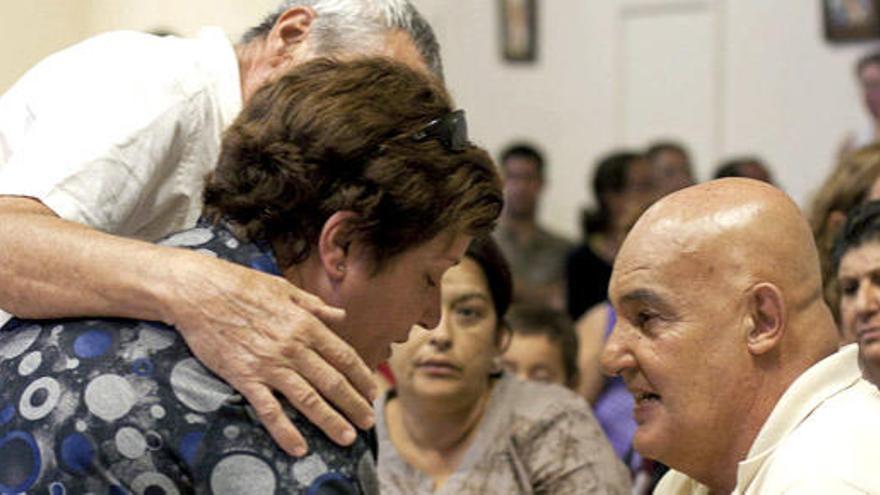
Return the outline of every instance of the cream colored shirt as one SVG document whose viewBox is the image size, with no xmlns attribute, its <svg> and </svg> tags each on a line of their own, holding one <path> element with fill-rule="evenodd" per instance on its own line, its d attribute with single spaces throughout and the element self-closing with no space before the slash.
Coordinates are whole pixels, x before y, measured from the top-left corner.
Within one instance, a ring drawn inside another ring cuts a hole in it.
<svg viewBox="0 0 880 495">
<path fill-rule="evenodd" d="M 736 487 L 733 493 L 738 495 L 811 494 L 880 494 L 880 390 L 862 378 L 857 361 L 858 345 L 852 344 L 812 366 L 792 384 L 779 401 L 754 441 L 746 458 L 738 466 Z M 702 495 L 710 493 L 707 488 L 680 472 L 671 471 L 662 479 L 654 493 L 661 495 Z"/>
<path fill-rule="evenodd" d="M 216 165 L 223 131 L 239 113 L 242 105 L 239 69 L 233 46 L 219 28 L 204 28 L 196 39 L 164 38 L 137 32 L 118 31 L 99 35 L 60 51 L 37 64 L 0 98 L 0 194 L 33 197 L 41 201 L 61 217 L 111 233 L 153 241 L 171 233 L 194 226 L 201 212 L 204 178 Z M 0 311 L 0 326 L 7 320 Z"/>
</svg>

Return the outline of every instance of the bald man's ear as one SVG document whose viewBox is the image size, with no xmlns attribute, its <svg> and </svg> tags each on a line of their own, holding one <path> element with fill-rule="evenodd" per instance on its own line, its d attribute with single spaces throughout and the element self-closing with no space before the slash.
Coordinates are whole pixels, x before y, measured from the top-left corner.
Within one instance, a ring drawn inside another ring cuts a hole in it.
<svg viewBox="0 0 880 495">
<path fill-rule="evenodd" d="M 340 282 L 345 278 L 350 260 L 352 237 L 351 221 L 358 215 L 350 211 L 339 211 L 330 216 L 322 228 L 318 241 L 318 252 L 322 267 L 333 282 Z"/>
<path fill-rule="evenodd" d="M 268 40 L 270 52 L 281 60 L 292 55 L 292 48 L 302 45 L 309 35 L 313 23 L 317 16 L 316 12 L 308 7 L 297 6 L 288 9 L 279 16 L 268 35 Z"/>
<path fill-rule="evenodd" d="M 750 352 L 754 355 L 762 355 L 776 348 L 784 335 L 786 317 L 784 300 L 781 290 L 775 285 L 768 283 L 760 283 L 753 287 L 749 292 L 752 327 L 747 338 L 747 344 Z"/>
</svg>

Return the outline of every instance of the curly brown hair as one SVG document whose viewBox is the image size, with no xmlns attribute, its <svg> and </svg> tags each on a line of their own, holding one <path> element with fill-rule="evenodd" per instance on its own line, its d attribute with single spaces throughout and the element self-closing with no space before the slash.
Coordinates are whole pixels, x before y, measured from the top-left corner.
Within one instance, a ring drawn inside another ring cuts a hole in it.
<svg viewBox="0 0 880 495">
<path fill-rule="evenodd" d="M 288 251 L 276 254 L 282 267 L 305 260 L 315 245 L 325 221 L 336 211 L 357 212 L 351 232 L 371 248 L 376 270 L 388 259 L 449 229 L 476 236 L 492 230 L 503 203 L 499 177 L 488 153 L 470 143 L 464 151 L 453 152 L 434 139 L 418 142 L 411 135 L 431 121 L 452 112 L 452 100 L 437 80 L 386 58 L 366 58 L 344 61 L 322 58 L 298 66 L 277 81 L 259 90 L 224 135 L 218 166 L 208 179 L 204 195 L 205 210 L 209 218 L 229 220 L 246 238 L 267 240 Z"/>
</svg>

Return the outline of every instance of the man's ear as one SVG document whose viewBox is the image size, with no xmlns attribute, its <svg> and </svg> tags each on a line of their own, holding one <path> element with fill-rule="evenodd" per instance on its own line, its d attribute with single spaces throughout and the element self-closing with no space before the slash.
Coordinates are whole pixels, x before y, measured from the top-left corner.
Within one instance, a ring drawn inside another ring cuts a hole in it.
<svg viewBox="0 0 880 495">
<path fill-rule="evenodd" d="M 750 308 L 752 327 L 747 337 L 747 344 L 750 352 L 754 355 L 762 355 L 776 348 L 781 341 L 785 331 L 786 315 L 785 304 L 781 290 L 772 283 L 759 283 L 749 290 Z"/>
<path fill-rule="evenodd" d="M 320 233 L 318 241 L 318 252 L 322 266 L 330 278 L 335 281 L 342 281 L 349 267 L 350 253 L 350 247 L 352 240 L 351 223 L 353 219 L 357 217 L 356 213 L 349 211 L 339 211 L 330 216 L 324 224 Z"/>
<path fill-rule="evenodd" d="M 317 16 L 316 12 L 308 7 L 297 6 L 288 9 L 281 14 L 267 36 L 270 52 L 274 56 L 272 60 L 285 60 L 290 57 L 291 48 L 301 45 L 308 37 L 313 23 Z"/>
</svg>

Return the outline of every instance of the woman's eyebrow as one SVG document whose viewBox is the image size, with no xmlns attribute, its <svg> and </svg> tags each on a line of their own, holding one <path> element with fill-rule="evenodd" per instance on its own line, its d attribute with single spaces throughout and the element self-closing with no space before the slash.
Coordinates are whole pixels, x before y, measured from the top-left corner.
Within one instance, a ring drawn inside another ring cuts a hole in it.
<svg viewBox="0 0 880 495">
<path fill-rule="evenodd" d="M 485 293 L 479 292 L 469 292 L 457 295 L 453 298 L 452 303 L 455 304 L 467 301 L 471 299 L 479 299 L 487 302 L 491 299 Z"/>
</svg>

